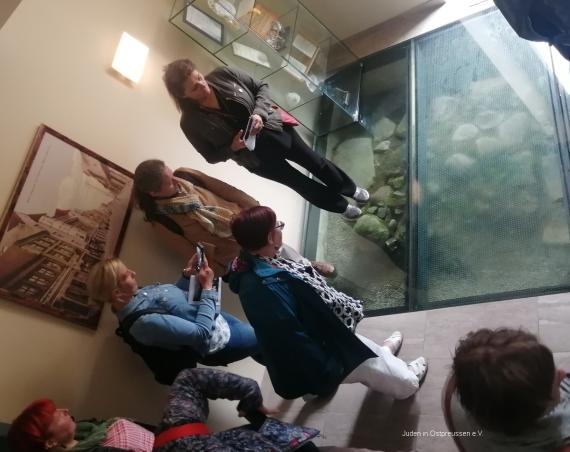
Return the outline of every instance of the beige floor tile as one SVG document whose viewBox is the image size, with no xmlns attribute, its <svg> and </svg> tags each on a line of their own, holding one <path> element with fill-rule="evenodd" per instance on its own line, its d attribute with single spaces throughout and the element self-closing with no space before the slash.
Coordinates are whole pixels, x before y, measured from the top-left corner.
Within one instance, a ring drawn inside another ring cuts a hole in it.
<svg viewBox="0 0 570 452">
<path fill-rule="evenodd" d="M 554 321 L 554 322 L 570 324 L 570 297 L 566 296 L 566 294 L 557 294 L 538 298 L 538 315 L 539 321 L 543 320 Z"/>
<path fill-rule="evenodd" d="M 404 340 L 415 339 L 423 339 L 426 319 L 426 311 L 419 311 L 385 316 L 369 317 L 362 320 L 357 327 L 357 332 L 368 337 L 368 334 L 374 334 L 374 337 L 383 340 L 390 335 L 393 331 L 397 330 L 401 331 L 404 336 Z"/>
<path fill-rule="evenodd" d="M 539 320 L 539 334 L 541 341 L 555 353 L 566 352 L 570 352 L 570 323 L 562 322 L 551 320 Z"/>
<path fill-rule="evenodd" d="M 325 422 L 325 438 L 329 444 L 345 447 L 346 446 L 386 451 L 409 450 L 413 449 L 414 439 L 402 437 L 403 429 L 414 429 L 417 424 L 418 416 L 406 416 L 402 417 L 394 415 L 387 418 L 370 416 L 363 412 L 358 416 L 354 417 L 330 412 Z"/>
<path fill-rule="evenodd" d="M 482 328 L 496 328 L 504 326 L 517 328 L 521 327 L 534 333 L 538 333 L 538 313 L 536 297 L 521 300 L 505 301 L 433 310 L 427 312 L 426 328 L 424 350 L 427 357 L 442 358 L 447 358 L 453 355 L 457 342 L 469 332 Z"/>
<path fill-rule="evenodd" d="M 419 419 L 418 427 L 417 431 L 422 434 L 416 438 L 415 447 L 417 451 L 424 452 L 453 452 L 457 451 L 453 440 L 450 436 L 446 436 L 448 431 L 443 416 L 422 415 Z"/>
</svg>

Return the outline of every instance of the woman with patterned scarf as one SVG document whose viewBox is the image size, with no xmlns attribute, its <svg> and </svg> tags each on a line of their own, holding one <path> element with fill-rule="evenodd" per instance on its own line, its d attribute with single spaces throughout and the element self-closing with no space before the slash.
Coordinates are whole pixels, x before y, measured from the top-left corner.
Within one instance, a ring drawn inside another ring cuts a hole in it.
<svg viewBox="0 0 570 452">
<path fill-rule="evenodd" d="M 226 277 L 232 291 L 238 294 L 245 313 L 255 332 L 264 362 L 276 393 L 286 399 L 312 395 L 329 396 L 340 383 L 362 383 L 370 388 L 398 399 L 404 399 L 416 393 L 427 372 L 427 361 L 422 356 L 408 363 L 396 357 L 402 343 L 402 334 L 396 331 L 380 345 L 363 336 L 354 333 L 357 323 L 363 318 L 361 302 L 331 287 L 309 266 L 305 267 L 276 256 L 274 250 L 281 245 L 284 223 L 276 220 L 275 212 L 268 207 L 257 206 L 243 211 L 232 219 L 231 227 L 234 237 L 242 247 L 242 254 L 232 262 L 231 272 Z"/>
<path fill-rule="evenodd" d="M 174 172 L 160 160 L 153 159 L 144 161 L 136 167 L 134 178 L 134 193 L 138 204 L 145 214 L 145 219 L 153 224 L 153 228 L 179 253 L 185 257 L 194 254 L 196 245 L 199 241 L 204 246 L 210 265 L 217 277 L 226 273 L 229 262 L 239 254 L 240 247 L 232 236 L 230 225 L 231 217 L 244 209 L 258 205 L 257 201 L 242 191 L 234 187 L 199 171 L 187 168 L 179 168 Z M 325 262 L 313 262 L 312 264 L 323 276 L 332 276 L 335 270 L 333 266 Z M 284 245 L 282 251 L 283 255 L 295 261 L 310 263 L 291 247 Z"/>
</svg>

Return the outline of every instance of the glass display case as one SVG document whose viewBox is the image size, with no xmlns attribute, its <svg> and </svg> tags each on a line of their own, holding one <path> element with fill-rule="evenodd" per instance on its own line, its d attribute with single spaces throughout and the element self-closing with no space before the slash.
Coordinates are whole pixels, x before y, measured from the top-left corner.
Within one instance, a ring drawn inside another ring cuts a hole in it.
<svg viewBox="0 0 570 452">
<path fill-rule="evenodd" d="M 357 121 L 359 117 L 359 88 L 361 73 L 361 66 L 356 56 L 297 0 L 175 0 L 169 21 L 228 66 L 238 67 L 258 79 L 265 79 L 270 84 L 275 102 L 282 108 L 288 111 L 313 133 L 320 135 Z"/>
</svg>

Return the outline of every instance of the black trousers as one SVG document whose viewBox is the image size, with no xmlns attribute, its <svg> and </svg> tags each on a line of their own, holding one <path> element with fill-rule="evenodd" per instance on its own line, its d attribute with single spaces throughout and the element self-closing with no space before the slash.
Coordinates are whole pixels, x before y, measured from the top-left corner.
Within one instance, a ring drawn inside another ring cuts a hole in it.
<svg viewBox="0 0 570 452">
<path fill-rule="evenodd" d="M 264 129 L 258 135 L 254 152 L 260 161 L 260 166 L 249 171 L 260 176 L 283 184 L 291 188 L 312 204 L 324 210 L 340 213 L 345 212 L 349 202 L 342 196 L 352 196 L 357 188 L 352 179 L 332 162 L 322 157 L 305 143 L 291 126 L 285 126 L 282 133 Z M 304 168 L 321 181 L 321 183 L 308 177 L 288 163 L 287 160 L 293 161 Z"/>
</svg>

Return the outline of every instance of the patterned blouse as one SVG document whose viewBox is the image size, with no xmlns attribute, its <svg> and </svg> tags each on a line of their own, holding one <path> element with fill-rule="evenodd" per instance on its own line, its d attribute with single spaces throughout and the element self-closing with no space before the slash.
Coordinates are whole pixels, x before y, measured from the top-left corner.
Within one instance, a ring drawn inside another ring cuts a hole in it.
<svg viewBox="0 0 570 452">
<path fill-rule="evenodd" d="M 287 271 L 303 281 L 314 289 L 323 301 L 343 323 L 347 328 L 354 332 L 358 323 L 364 318 L 362 302 L 328 285 L 324 278 L 310 265 L 301 262 L 297 262 L 280 257 L 272 258 L 258 256 L 258 258 L 268 263 L 273 266 Z"/>
<path fill-rule="evenodd" d="M 158 433 L 173 427 L 189 423 L 206 423 L 209 411 L 208 400 L 220 398 L 239 401 L 237 409 L 246 413 L 253 413 L 262 406 L 262 396 L 258 385 L 254 380 L 231 373 L 209 368 L 184 369 L 172 385 L 168 404 L 158 429 Z M 155 450 L 161 452 L 171 452 L 184 450 L 201 451 L 254 451 L 258 452 L 271 451 L 292 451 L 319 434 L 319 430 L 292 425 L 272 418 L 267 418 L 258 430 L 248 425 L 206 435 L 194 435 L 181 438 L 167 443 Z"/>
</svg>

